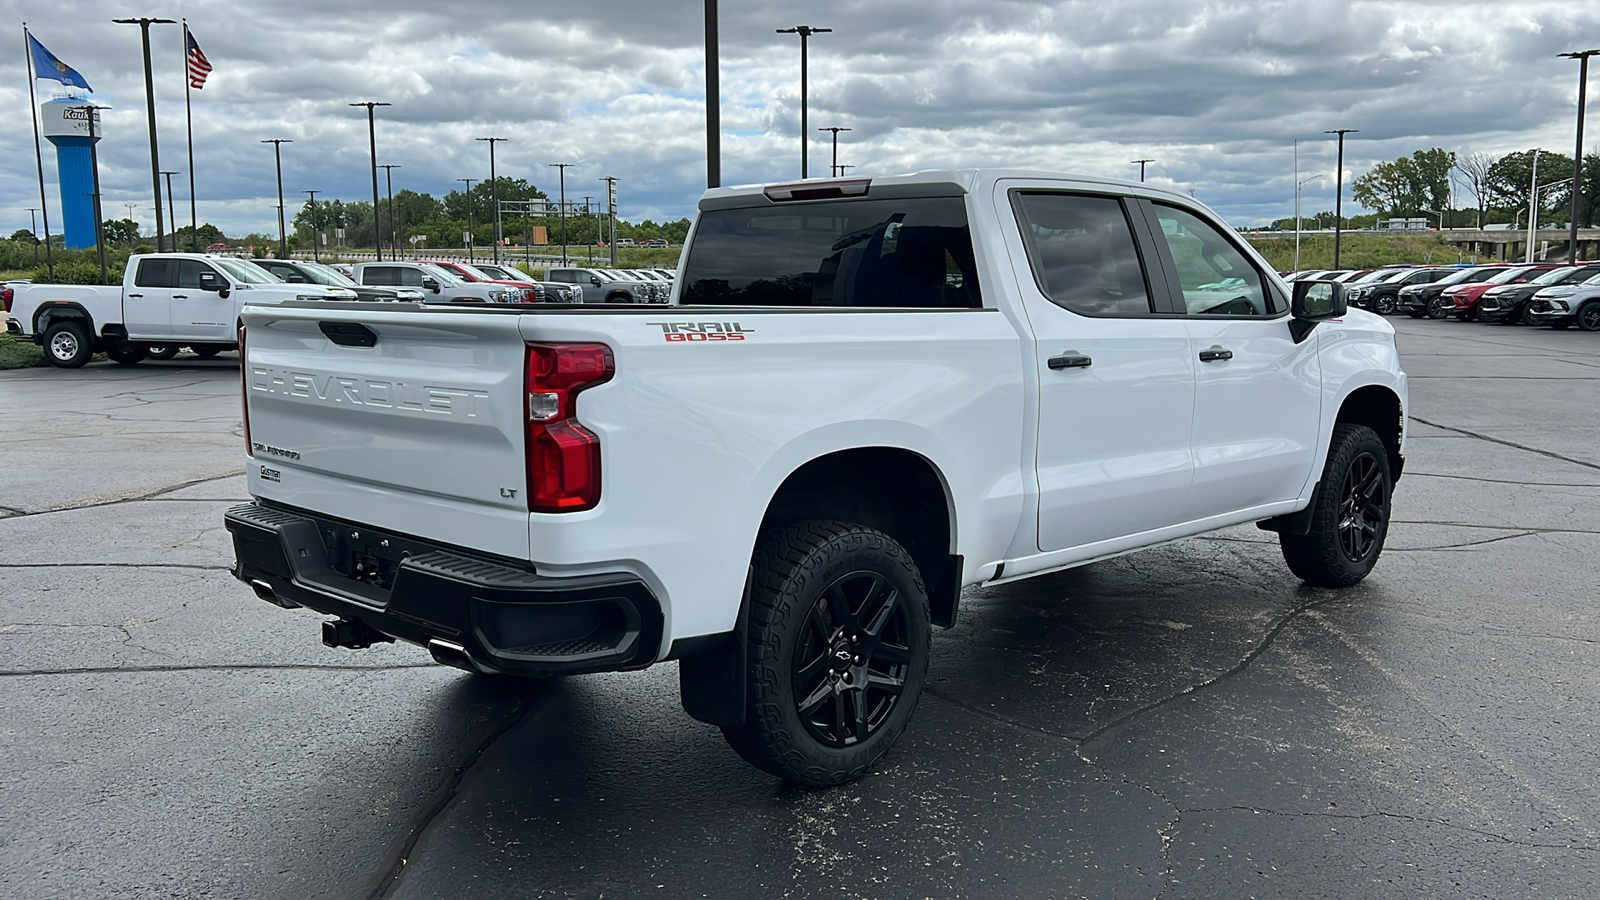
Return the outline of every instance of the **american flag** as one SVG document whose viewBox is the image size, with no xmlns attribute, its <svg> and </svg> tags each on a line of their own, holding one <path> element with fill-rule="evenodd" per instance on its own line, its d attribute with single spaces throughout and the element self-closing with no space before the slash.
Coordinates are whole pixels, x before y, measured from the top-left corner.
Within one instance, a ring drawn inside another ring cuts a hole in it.
<svg viewBox="0 0 1600 900">
<path fill-rule="evenodd" d="M 191 33 L 187 33 L 187 67 L 190 86 L 195 89 L 201 89 L 213 68 Z"/>
</svg>

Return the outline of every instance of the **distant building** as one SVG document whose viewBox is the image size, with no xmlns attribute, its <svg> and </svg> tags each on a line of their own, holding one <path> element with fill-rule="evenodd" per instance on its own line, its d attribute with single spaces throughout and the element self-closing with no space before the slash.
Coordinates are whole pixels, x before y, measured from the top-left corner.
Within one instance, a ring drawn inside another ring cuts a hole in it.
<svg viewBox="0 0 1600 900">
<path fill-rule="evenodd" d="M 1391 218 L 1389 219 L 1377 219 L 1375 228 L 1380 231 L 1431 231 L 1430 220 L 1426 218 Z"/>
</svg>

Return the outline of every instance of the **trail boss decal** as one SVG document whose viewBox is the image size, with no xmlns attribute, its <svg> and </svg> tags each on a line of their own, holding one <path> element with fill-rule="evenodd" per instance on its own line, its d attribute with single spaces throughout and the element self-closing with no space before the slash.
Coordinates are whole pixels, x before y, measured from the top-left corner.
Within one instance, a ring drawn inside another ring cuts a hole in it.
<svg viewBox="0 0 1600 900">
<path fill-rule="evenodd" d="M 756 329 L 744 329 L 738 322 L 656 322 L 647 324 L 654 325 L 662 328 L 665 341 L 671 342 L 744 341 L 746 334 L 754 333 Z"/>
</svg>

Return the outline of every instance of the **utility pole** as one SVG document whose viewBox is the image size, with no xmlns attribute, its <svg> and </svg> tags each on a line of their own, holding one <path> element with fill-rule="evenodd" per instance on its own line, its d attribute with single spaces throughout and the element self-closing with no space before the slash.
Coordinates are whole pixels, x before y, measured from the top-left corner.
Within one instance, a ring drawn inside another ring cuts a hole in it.
<svg viewBox="0 0 1600 900">
<path fill-rule="evenodd" d="M 466 183 L 465 199 L 467 212 L 467 248 L 469 252 L 469 264 L 475 261 L 473 250 L 475 239 L 473 235 L 472 200 L 470 193 L 472 182 L 480 179 L 462 178 L 455 179 Z"/>
<path fill-rule="evenodd" d="M 610 264 L 613 268 L 617 265 L 616 232 L 616 183 L 618 179 L 612 176 L 604 176 L 601 180 L 607 183 L 607 204 L 609 231 Z"/>
<path fill-rule="evenodd" d="M 1557 54 L 1563 58 L 1572 58 L 1580 60 L 1580 73 L 1577 106 L 1577 134 L 1575 147 L 1569 231 L 1568 266 L 1577 262 L 1577 243 L 1579 200 L 1583 184 L 1582 177 L 1583 141 L 1588 61 L 1591 56 L 1600 55 L 1600 48 L 1582 51 Z"/>
<path fill-rule="evenodd" d="M 1333 267 L 1336 271 L 1340 265 L 1340 256 L 1342 229 L 1342 185 L 1343 151 L 1345 135 L 1349 133 L 1358 133 L 1357 129 L 1337 129 L 1323 132 L 1337 135 L 1338 141 L 1338 154 L 1336 168 L 1335 240 L 1333 258 Z"/>
<path fill-rule="evenodd" d="M 33 258 L 35 262 L 37 261 L 39 240 L 37 234 L 37 213 L 40 208 L 29 208 L 30 216 L 30 232 L 33 236 Z"/>
<path fill-rule="evenodd" d="M 1147 158 L 1130 161 L 1140 166 L 1140 182 L 1144 183 L 1146 179 L 1146 164 L 1154 161 L 1154 159 Z"/>
<path fill-rule="evenodd" d="M 392 106 L 386 102 L 363 101 L 346 104 L 352 107 L 365 107 L 368 113 L 369 129 L 369 144 L 371 167 L 372 200 L 374 225 L 374 242 L 377 261 L 382 261 L 381 240 L 378 233 L 377 222 L 378 199 L 377 172 L 375 140 L 374 108 L 380 106 Z"/>
<path fill-rule="evenodd" d="M 546 164 L 550 167 L 558 168 L 560 175 L 560 204 L 558 208 L 562 235 L 562 263 L 564 267 L 568 264 L 568 235 L 566 223 L 566 207 L 564 183 L 565 168 L 572 167 L 577 164 L 558 163 L 560 164 Z"/>
<path fill-rule="evenodd" d="M 706 82 L 707 188 L 720 187 L 720 88 L 718 10 L 717 0 L 704 0 L 704 33 Z"/>
<path fill-rule="evenodd" d="M 822 131 L 831 132 L 832 138 L 832 154 L 830 170 L 830 177 L 838 177 L 838 134 L 842 131 L 850 131 L 854 129 L 846 127 L 824 127 L 816 130 Z"/>
<path fill-rule="evenodd" d="M 174 201 L 174 195 L 171 176 L 180 172 L 176 170 L 163 170 L 160 174 L 166 178 L 166 184 L 168 211 L 168 220 L 172 225 L 173 239 L 172 244 L 174 252 L 178 252 L 178 240 Z"/>
<path fill-rule="evenodd" d="M 278 201 L 277 209 L 280 234 L 279 258 L 288 259 L 281 168 L 281 143 L 294 142 L 289 139 L 264 139 L 259 142 L 273 144 L 277 179 Z"/>
<path fill-rule="evenodd" d="M 378 167 L 385 169 L 385 180 L 389 222 L 391 238 L 391 259 L 397 259 L 399 255 L 396 234 L 396 222 L 392 186 L 392 169 L 404 167 L 396 164 L 383 164 Z"/>
<path fill-rule="evenodd" d="M 156 250 L 164 250 L 164 227 L 161 204 L 160 167 L 154 102 L 149 30 L 150 24 L 177 24 L 176 20 L 163 18 L 139 17 L 112 20 L 118 24 L 135 24 L 140 25 L 142 40 L 148 128 L 151 156 L 151 169 L 156 221 Z"/>
<path fill-rule="evenodd" d="M 1529 197 L 1529 215 L 1525 259 L 1528 264 L 1533 262 L 1533 249 L 1538 211 L 1538 191 L 1537 178 L 1539 157 L 1541 153 L 1541 149 L 1535 148 L 1533 158 Z"/>
<path fill-rule="evenodd" d="M 800 125 L 801 147 L 801 179 L 808 178 L 808 154 L 807 149 L 808 127 L 808 38 L 814 34 L 831 32 L 832 28 L 817 28 L 807 25 L 799 25 L 786 29 L 775 29 L 776 33 L 785 34 L 799 34 L 801 43 L 801 120 Z"/>
<path fill-rule="evenodd" d="M 509 139 L 502 137 L 481 137 L 474 140 L 487 142 L 489 147 L 491 170 L 491 201 L 493 216 L 493 235 L 492 246 L 493 260 L 495 264 L 499 262 L 499 248 L 502 235 L 501 216 L 497 192 L 497 179 L 495 165 L 495 144 Z"/>
<path fill-rule="evenodd" d="M 319 218 L 315 201 L 315 195 L 321 191 L 315 190 L 302 190 L 309 195 L 309 203 L 311 207 L 311 215 L 313 232 L 312 239 L 314 261 L 320 262 L 319 243 L 321 237 L 319 225 Z"/>
<path fill-rule="evenodd" d="M 108 277 L 103 228 L 103 215 L 101 205 L 101 195 L 98 169 L 96 121 L 100 107 L 93 105 L 81 107 L 85 112 L 88 125 L 92 176 L 92 204 L 95 227 L 96 249 L 100 272 L 100 284 L 108 284 Z"/>
</svg>

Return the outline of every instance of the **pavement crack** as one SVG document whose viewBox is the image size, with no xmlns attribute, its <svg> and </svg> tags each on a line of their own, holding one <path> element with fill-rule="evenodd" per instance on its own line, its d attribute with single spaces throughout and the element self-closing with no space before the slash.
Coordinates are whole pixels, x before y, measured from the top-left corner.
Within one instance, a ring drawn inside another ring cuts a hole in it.
<svg viewBox="0 0 1600 900">
<path fill-rule="evenodd" d="M 53 508 L 41 510 L 17 510 L 14 515 L 3 518 L 14 518 L 33 517 L 50 514 L 99 508 L 160 498 L 164 495 L 198 485 L 235 477 L 244 474 L 243 468 L 222 474 L 195 479 L 164 487 L 139 495 L 78 505 Z M 205 501 L 209 502 L 227 502 L 225 501 Z"/>
<path fill-rule="evenodd" d="M 481 741 L 456 768 L 438 792 L 433 802 L 423 809 L 411 828 L 387 854 L 381 869 L 383 873 L 369 896 L 373 900 L 383 900 L 392 896 L 400 885 L 411 856 L 421 838 L 459 795 L 462 784 L 473 768 L 500 738 L 517 727 L 538 706 L 539 696 L 521 702 L 515 712 Z"/>
<path fill-rule="evenodd" d="M 1488 442 L 1517 449 L 1591 469 L 1600 470 L 1600 464 L 1577 459 L 1557 453 L 1501 438 L 1497 438 L 1466 429 L 1435 423 L 1416 416 L 1408 416 L 1410 420 L 1435 428 L 1474 438 Z"/>
<path fill-rule="evenodd" d="M 0 678 L 59 676 L 66 675 L 91 675 L 223 671 L 386 671 L 436 667 L 436 663 L 430 662 L 373 666 L 322 664 L 212 664 L 153 666 L 126 666 L 12 670 L 0 671 Z"/>
<path fill-rule="evenodd" d="M 1450 551 L 1476 547 L 1519 538 L 1540 536 L 1542 532 L 1530 531 L 1525 531 L 1481 540 L 1424 547 L 1383 547 L 1387 552 L 1417 552 Z"/>
<path fill-rule="evenodd" d="M 1600 488 L 1600 483 L 1575 483 L 1524 481 L 1442 473 L 1422 472 L 1407 470 L 1404 477 L 1420 477 L 1470 481 L 1487 483 L 1511 485 L 1521 487 Z"/>
<path fill-rule="evenodd" d="M 60 563 L 0 563 L 0 569 L 38 569 L 61 568 L 114 568 L 177 569 L 232 572 L 231 566 L 194 564 L 148 563 L 120 563 L 116 562 L 96 563 L 81 563 L 64 562 Z"/>
<path fill-rule="evenodd" d="M 1447 820 L 1382 811 L 1363 813 L 1349 813 L 1329 811 L 1286 812 L 1250 806 L 1235 805 L 1231 806 L 1185 809 L 1181 812 L 1196 814 L 1231 812 L 1248 812 L 1253 814 L 1289 818 L 1313 818 L 1359 820 L 1383 819 L 1436 826 L 1488 838 L 1510 845 L 1539 849 L 1551 849 L 1587 852 L 1600 852 L 1600 845 L 1595 846 L 1571 843 L 1554 843 L 1520 840 L 1490 830 L 1455 824 Z"/>
</svg>

